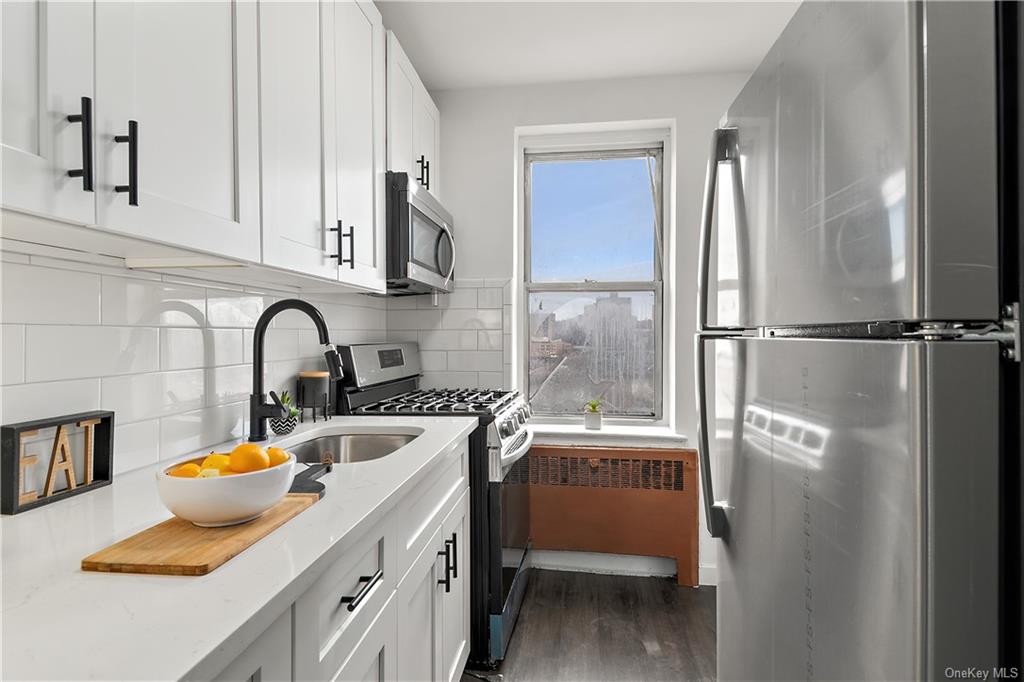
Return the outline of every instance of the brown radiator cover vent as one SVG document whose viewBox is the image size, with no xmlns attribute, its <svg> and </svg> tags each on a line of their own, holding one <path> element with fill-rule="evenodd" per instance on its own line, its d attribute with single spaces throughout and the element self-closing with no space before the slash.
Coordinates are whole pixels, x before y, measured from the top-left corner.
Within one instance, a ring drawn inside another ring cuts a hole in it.
<svg viewBox="0 0 1024 682">
<path fill-rule="evenodd" d="M 519 461 L 511 472 L 514 482 L 540 485 L 678 491 L 684 491 L 684 461 L 655 458 L 591 457 L 572 455 L 534 455 Z"/>
</svg>

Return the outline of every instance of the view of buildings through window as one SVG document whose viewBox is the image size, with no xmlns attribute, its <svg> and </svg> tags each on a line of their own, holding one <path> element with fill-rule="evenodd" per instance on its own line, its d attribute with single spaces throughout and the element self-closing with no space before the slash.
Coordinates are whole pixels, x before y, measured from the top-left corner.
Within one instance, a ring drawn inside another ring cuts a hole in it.
<svg viewBox="0 0 1024 682">
<path fill-rule="evenodd" d="M 587 400 L 601 399 L 603 412 L 608 416 L 659 417 L 661 410 L 660 352 L 661 303 L 659 218 L 661 214 L 661 149 L 643 149 L 580 154 L 527 154 L 528 266 L 526 286 L 529 311 L 527 388 L 534 411 L 554 415 L 579 414 Z"/>
</svg>

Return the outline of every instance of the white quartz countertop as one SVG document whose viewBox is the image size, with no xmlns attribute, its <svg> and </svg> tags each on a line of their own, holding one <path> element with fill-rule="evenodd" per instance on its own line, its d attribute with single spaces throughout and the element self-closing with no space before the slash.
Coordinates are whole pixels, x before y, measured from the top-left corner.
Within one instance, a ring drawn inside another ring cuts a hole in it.
<svg viewBox="0 0 1024 682">
<path fill-rule="evenodd" d="M 284 448 L 323 434 L 379 432 L 422 433 L 406 446 L 376 461 L 339 465 L 321 478 L 327 494 L 309 509 L 206 576 L 186 577 L 81 572 L 80 559 L 172 516 L 158 498 L 154 474 L 169 462 L 116 477 L 111 486 L 0 520 L 0 557 L 2 654 L 0 676 L 4 680 L 160 680 L 210 678 L 231 661 L 359 537 L 357 532 L 378 520 L 429 471 L 431 464 L 451 451 L 476 427 L 477 419 L 464 417 L 336 417 L 326 422 L 301 424 L 293 434 L 269 441 Z M 203 450 L 229 451 L 234 442 Z"/>
</svg>

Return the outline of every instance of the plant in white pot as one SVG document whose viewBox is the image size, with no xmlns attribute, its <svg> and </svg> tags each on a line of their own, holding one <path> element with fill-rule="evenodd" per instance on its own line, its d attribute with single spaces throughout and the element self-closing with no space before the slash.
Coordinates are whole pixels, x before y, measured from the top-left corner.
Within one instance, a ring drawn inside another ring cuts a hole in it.
<svg viewBox="0 0 1024 682">
<path fill-rule="evenodd" d="M 584 424 L 586 429 L 593 430 L 597 430 L 601 429 L 602 423 L 601 400 L 597 399 L 592 399 L 587 402 L 584 409 Z"/>
</svg>

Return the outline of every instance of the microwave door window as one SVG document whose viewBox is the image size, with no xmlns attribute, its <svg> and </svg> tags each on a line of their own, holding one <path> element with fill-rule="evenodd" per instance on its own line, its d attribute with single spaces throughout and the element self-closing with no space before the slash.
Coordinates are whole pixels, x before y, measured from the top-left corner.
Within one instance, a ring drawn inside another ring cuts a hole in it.
<svg viewBox="0 0 1024 682">
<path fill-rule="evenodd" d="M 411 240 L 410 259 L 417 264 L 432 271 L 442 274 L 438 264 L 438 257 L 439 243 L 447 241 L 442 230 L 435 224 L 414 208 L 411 208 Z"/>
</svg>

